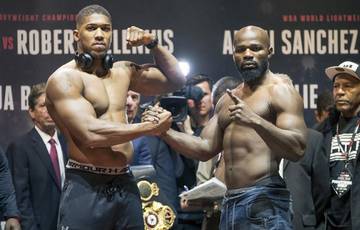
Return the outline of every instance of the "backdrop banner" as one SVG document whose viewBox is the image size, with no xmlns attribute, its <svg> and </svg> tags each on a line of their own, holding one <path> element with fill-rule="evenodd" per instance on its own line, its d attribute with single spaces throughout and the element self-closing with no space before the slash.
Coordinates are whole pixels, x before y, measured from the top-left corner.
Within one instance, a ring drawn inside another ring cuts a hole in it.
<svg viewBox="0 0 360 230">
<path fill-rule="evenodd" d="M 232 45 L 234 32 L 245 25 L 258 25 L 268 31 L 275 52 L 270 59 L 270 67 L 273 72 L 288 74 L 303 98 L 307 125 L 312 126 L 314 122 L 313 114 L 318 94 L 327 89 L 331 91 L 331 82 L 326 77 L 324 71 L 326 67 L 336 65 L 346 60 L 360 62 L 359 54 L 360 2 L 356 0 L 339 2 L 335 0 L 300 1 L 234 0 L 191 1 L 139 0 L 135 4 L 130 1 L 108 1 L 98 2 L 112 13 L 113 31 L 113 40 L 111 48 L 116 60 L 129 60 L 140 64 L 152 61 L 152 56 L 145 47 L 126 48 L 126 28 L 132 25 L 148 30 L 158 36 L 159 42 L 180 60 L 188 62 L 190 66 L 190 75 L 201 73 L 207 74 L 215 81 L 224 76 L 239 76 L 232 59 Z M 4 148 L 16 137 L 28 131 L 33 126 L 27 113 L 28 107 L 27 99 L 31 85 L 46 81 L 50 74 L 60 66 L 72 59 L 75 51 L 72 31 L 75 27 L 75 18 L 78 11 L 90 1 L 51 1 L 41 0 L 15 1 L 0 2 L 0 59 L 1 67 L 0 90 L 0 125 L 2 132 L 0 136 L 0 145 Z"/>
</svg>

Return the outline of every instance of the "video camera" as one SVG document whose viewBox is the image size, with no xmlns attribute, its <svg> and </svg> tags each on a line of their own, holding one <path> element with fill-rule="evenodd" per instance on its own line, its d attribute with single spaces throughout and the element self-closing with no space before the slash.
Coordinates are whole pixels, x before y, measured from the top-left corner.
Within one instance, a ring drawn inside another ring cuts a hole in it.
<svg viewBox="0 0 360 230">
<path fill-rule="evenodd" d="M 188 112 L 187 100 L 190 99 L 194 100 L 196 104 L 201 101 L 202 97 L 203 99 L 204 94 L 201 88 L 197 86 L 188 85 L 178 91 L 175 91 L 172 96 L 170 96 L 164 97 L 160 99 L 160 106 L 167 110 L 171 112 L 173 120 L 174 123 L 186 121 L 185 120 Z"/>
</svg>

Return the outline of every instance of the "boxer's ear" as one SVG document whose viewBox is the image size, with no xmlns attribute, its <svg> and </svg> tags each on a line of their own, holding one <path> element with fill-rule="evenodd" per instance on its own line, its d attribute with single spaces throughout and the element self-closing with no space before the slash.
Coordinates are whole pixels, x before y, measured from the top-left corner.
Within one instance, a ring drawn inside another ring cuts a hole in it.
<svg viewBox="0 0 360 230">
<path fill-rule="evenodd" d="M 77 42 L 79 41 L 79 32 L 76 28 L 75 30 L 73 30 L 74 41 Z"/>
<path fill-rule="evenodd" d="M 273 48 L 271 47 L 269 47 L 268 52 L 268 58 L 271 58 L 273 54 Z"/>
</svg>

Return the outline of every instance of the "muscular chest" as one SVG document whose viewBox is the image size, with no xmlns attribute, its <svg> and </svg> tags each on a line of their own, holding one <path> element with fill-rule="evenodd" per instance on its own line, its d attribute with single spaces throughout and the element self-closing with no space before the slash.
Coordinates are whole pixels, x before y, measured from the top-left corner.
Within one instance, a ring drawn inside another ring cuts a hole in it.
<svg viewBox="0 0 360 230">
<path fill-rule="evenodd" d="M 84 78 L 84 86 L 83 97 L 91 104 L 94 109 L 98 118 L 108 113 L 112 113 L 122 111 L 125 109 L 126 96 L 128 85 L 126 79 L 122 81 L 116 76 L 112 76 L 105 79 L 94 77 L 88 77 Z"/>
<path fill-rule="evenodd" d="M 243 96 L 239 95 L 239 99 L 240 97 L 252 111 L 261 117 L 269 121 L 273 122 L 275 119 L 276 114 L 273 113 L 273 109 L 271 105 L 271 101 L 269 95 L 268 96 L 266 92 L 256 92 L 249 96 Z M 234 102 L 227 96 L 224 100 L 224 101 L 223 105 L 219 111 L 219 120 L 218 120 L 220 127 L 224 130 L 232 123 L 230 119 L 229 107 L 230 105 L 234 105 Z"/>
</svg>

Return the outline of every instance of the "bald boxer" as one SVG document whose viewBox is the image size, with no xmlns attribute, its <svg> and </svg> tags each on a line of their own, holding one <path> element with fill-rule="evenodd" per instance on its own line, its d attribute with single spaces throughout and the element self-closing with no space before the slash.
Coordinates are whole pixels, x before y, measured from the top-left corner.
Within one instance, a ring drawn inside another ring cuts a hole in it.
<svg viewBox="0 0 360 230">
<path fill-rule="evenodd" d="M 224 152 L 225 168 L 225 180 L 228 190 L 224 199 L 220 227 L 222 229 L 292 229 L 290 214 L 290 196 L 284 181 L 278 174 L 279 159 L 284 158 L 293 161 L 299 160 L 304 154 L 306 134 L 306 128 L 303 116 L 303 101 L 295 89 L 289 77 L 283 74 L 273 74 L 269 68 L 269 59 L 273 50 L 270 44 L 267 32 L 258 26 L 247 26 L 242 28 L 235 34 L 233 58 L 236 66 L 244 82 L 220 98 L 215 109 L 215 114 L 205 127 L 199 137 L 190 136 L 171 129 L 162 134 L 162 138 L 175 150 L 189 157 L 205 161 L 222 151 Z M 143 120 L 152 120 L 157 108 L 144 114 Z M 162 114 L 159 110 L 159 120 Z"/>
</svg>

